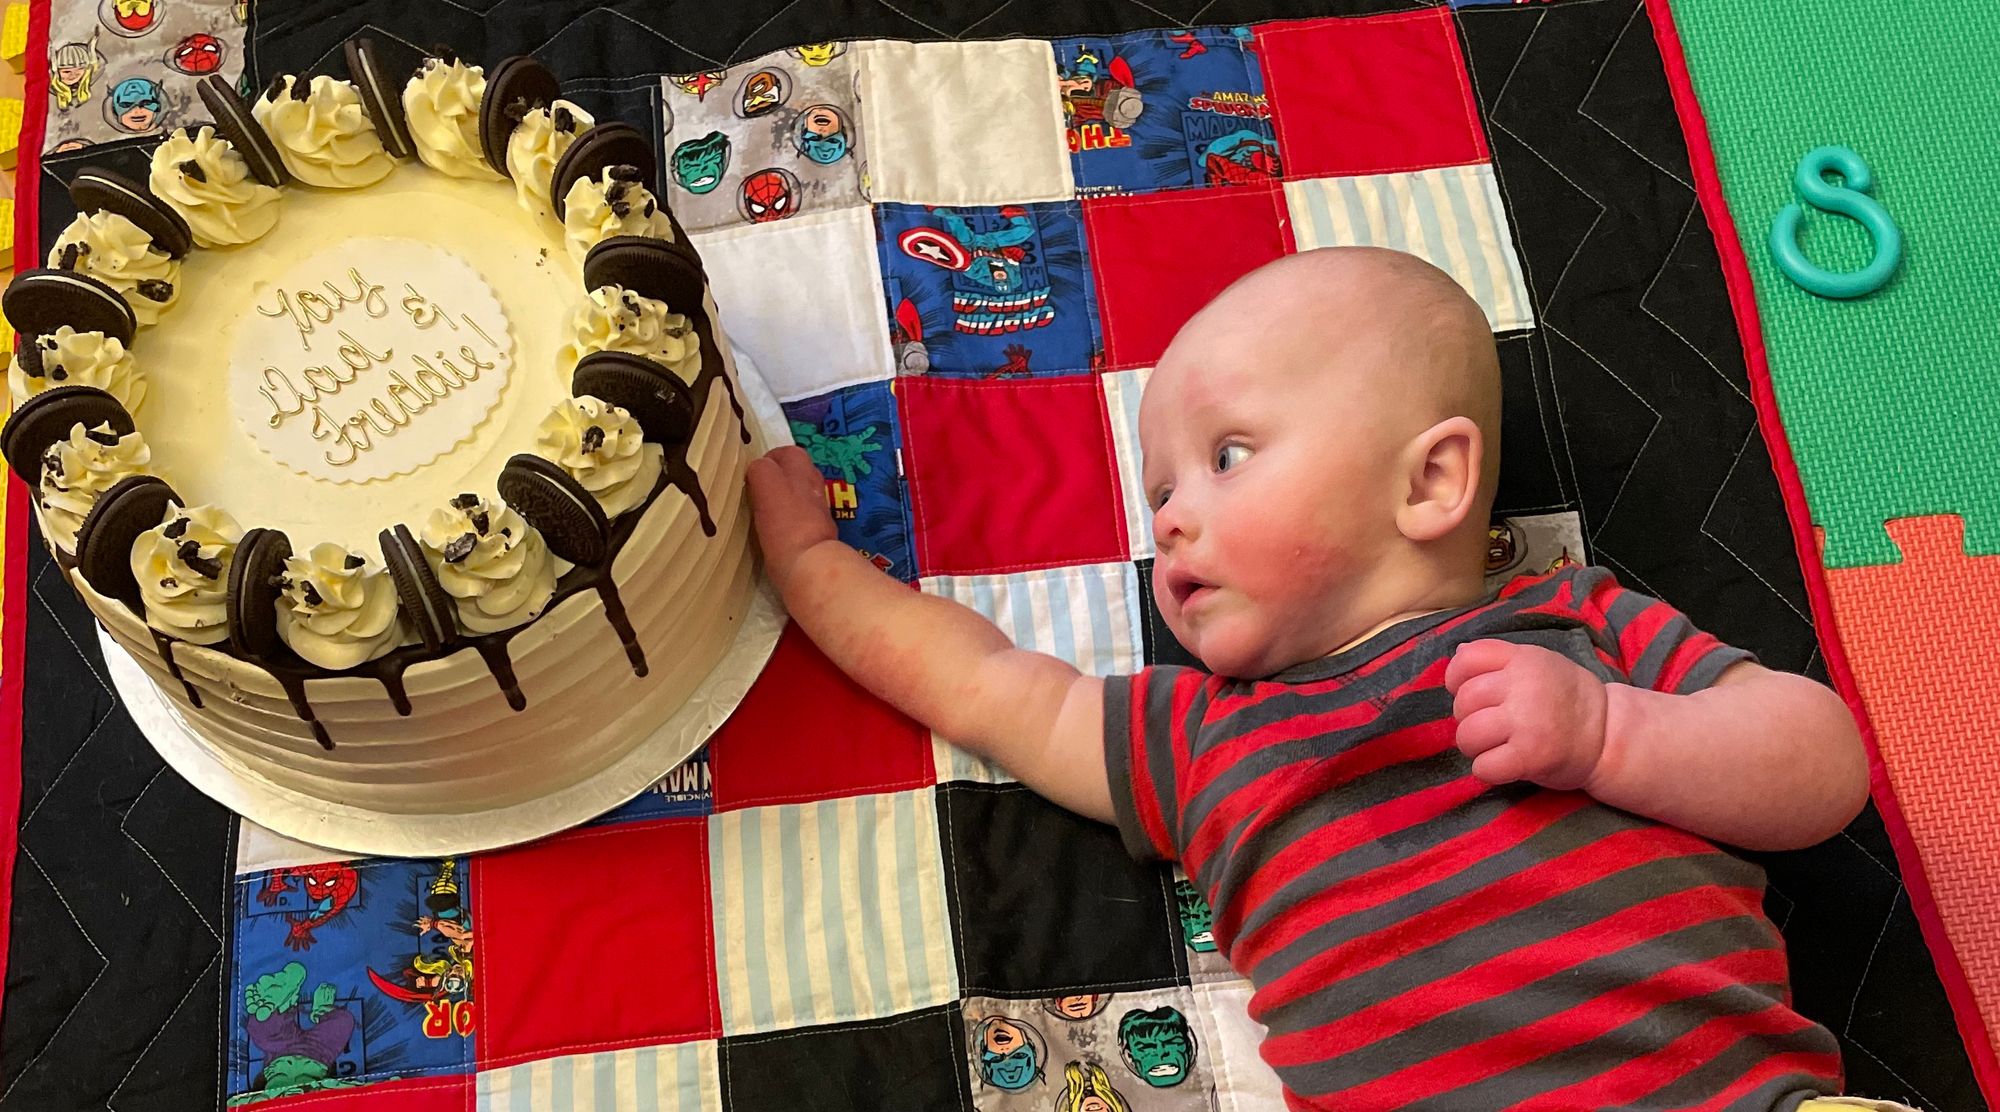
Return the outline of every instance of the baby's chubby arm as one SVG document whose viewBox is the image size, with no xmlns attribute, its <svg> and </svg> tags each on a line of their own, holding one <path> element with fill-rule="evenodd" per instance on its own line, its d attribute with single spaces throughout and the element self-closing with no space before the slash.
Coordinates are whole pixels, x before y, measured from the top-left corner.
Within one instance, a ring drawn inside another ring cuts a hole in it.
<svg viewBox="0 0 2000 1112">
<path fill-rule="evenodd" d="M 914 591 L 884 575 L 838 538 L 826 504 L 824 479 L 803 450 L 784 447 L 750 464 L 748 476 L 756 528 L 768 571 L 793 618 L 834 663 L 870 691 L 958 745 L 995 762 L 1042 796 L 1077 813 L 1109 823 L 1113 817 L 1104 755 L 1103 684 L 1055 657 L 1018 649 L 987 619 L 958 603 Z"/>
<path fill-rule="evenodd" d="M 1494 785 L 1523 779 L 1561 790 L 1582 789 L 1606 804 L 1680 827 L 1709 839 L 1753 850 L 1795 849 L 1814 844 L 1838 833 L 1859 811 L 1867 799 L 1867 761 L 1853 718 L 1837 695 L 1817 682 L 1745 662 L 1732 666 L 1709 688 L 1686 695 L 1667 694 L 1621 683 L 1605 684 L 1581 666 L 1548 649 L 1489 639 L 1461 646 L 1447 669 L 1446 686 L 1454 696 L 1459 748 L 1473 759 L 1474 774 Z"/>
</svg>

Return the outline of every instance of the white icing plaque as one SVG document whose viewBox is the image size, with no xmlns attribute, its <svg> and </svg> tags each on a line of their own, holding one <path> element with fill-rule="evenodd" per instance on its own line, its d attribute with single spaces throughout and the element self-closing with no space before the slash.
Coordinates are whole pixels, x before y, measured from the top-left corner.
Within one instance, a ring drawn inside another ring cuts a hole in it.
<svg viewBox="0 0 2000 1112">
<path fill-rule="evenodd" d="M 489 286 L 466 261 L 433 245 L 405 238 L 372 237 L 350 240 L 308 257 L 276 281 L 259 285 L 242 316 L 229 367 L 231 405 L 241 425 L 264 450 L 285 466 L 313 477 L 341 483 L 359 483 L 401 474 L 429 463 L 471 436 L 499 399 L 511 368 L 513 345 L 506 314 Z"/>
</svg>

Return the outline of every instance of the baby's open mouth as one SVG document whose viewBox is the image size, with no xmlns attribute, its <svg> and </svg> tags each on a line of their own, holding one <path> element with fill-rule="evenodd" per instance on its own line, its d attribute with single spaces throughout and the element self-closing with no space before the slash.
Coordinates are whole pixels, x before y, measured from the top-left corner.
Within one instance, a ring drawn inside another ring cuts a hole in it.
<svg viewBox="0 0 2000 1112">
<path fill-rule="evenodd" d="M 1215 586 L 1189 576 L 1177 573 L 1169 580 L 1168 589 L 1177 606 L 1184 608 L 1197 599 L 1204 597 L 1215 590 Z"/>
</svg>

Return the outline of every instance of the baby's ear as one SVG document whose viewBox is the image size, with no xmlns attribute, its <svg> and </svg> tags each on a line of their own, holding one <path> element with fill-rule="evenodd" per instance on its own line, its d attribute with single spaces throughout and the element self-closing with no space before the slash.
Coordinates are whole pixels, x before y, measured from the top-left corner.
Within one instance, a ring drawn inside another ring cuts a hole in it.
<svg viewBox="0 0 2000 1112">
<path fill-rule="evenodd" d="M 1408 461 L 1404 477 L 1407 488 L 1397 512 L 1398 530 L 1411 541 L 1425 543 L 1449 537 L 1461 526 L 1478 503 L 1485 446 L 1479 426 L 1469 417 L 1455 416 L 1432 425 L 1411 441 L 1404 458 Z"/>
</svg>

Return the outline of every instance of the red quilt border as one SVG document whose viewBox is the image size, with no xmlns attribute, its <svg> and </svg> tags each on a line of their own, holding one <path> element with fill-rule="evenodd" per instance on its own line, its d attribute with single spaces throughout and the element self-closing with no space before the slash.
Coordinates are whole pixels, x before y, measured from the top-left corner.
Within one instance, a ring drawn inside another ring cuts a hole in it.
<svg viewBox="0 0 2000 1112">
<path fill-rule="evenodd" d="M 22 780 L 23 705 L 27 576 L 27 536 L 31 529 L 28 512 L 30 490 L 17 478 L 9 474 L 5 516 L 4 604 L 0 604 L 0 961 L 10 957 L 11 900 L 18 843 Z M 28 112 L 21 131 L 16 176 L 14 267 L 18 269 L 36 265 L 39 189 L 20 187 L 35 184 L 40 174 L 40 154 L 46 132 L 46 112 Z M 24 102 L 32 106 L 46 100 L 48 79 L 47 55 L 51 0 L 32 0 L 25 58 Z"/>
<path fill-rule="evenodd" d="M 1875 735 L 1837 631 L 1826 573 L 1821 562 L 1802 481 L 1788 441 L 1771 380 L 1751 274 L 1733 216 L 1726 203 L 1704 117 L 1693 84 L 1669 0 L 1648 0 L 1646 5 L 1688 149 L 1700 202 L 1720 257 L 1734 316 L 1739 329 L 1759 423 L 1783 497 L 1819 640 L 1834 686 L 1856 717 L 1869 750 L 1871 794 L 1884 820 L 1920 927 L 1953 1012 L 1978 1084 L 1986 1101 L 2000 1108 L 2000 1059 L 1996 1058 L 1993 1040 L 1980 1015 L 1963 968 L 1946 935 L 1925 870 L 1882 761 Z"/>
</svg>

